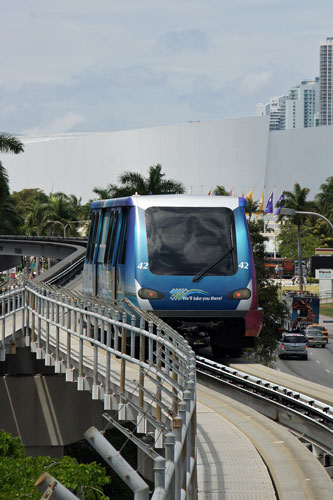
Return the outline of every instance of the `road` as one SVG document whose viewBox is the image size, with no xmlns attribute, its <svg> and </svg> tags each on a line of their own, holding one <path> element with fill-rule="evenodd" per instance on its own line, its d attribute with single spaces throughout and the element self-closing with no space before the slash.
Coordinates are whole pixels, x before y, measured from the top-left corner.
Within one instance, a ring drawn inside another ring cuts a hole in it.
<svg viewBox="0 0 333 500">
<path fill-rule="evenodd" d="M 330 339 L 325 349 L 310 347 L 308 350 L 308 360 L 289 359 L 285 360 L 277 360 L 274 367 L 282 372 L 296 376 L 332 388 L 333 386 L 333 340 Z"/>
<path fill-rule="evenodd" d="M 321 319 L 320 324 L 325 326 L 329 333 L 329 340 L 325 349 L 310 347 L 309 352 L 308 360 L 289 359 L 285 360 L 281 360 L 278 358 L 274 364 L 274 368 L 288 374 L 296 376 L 325 386 L 331 388 L 333 387 L 333 323 L 324 323 L 323 320 L 332 320 L 332 318 L 327 318 L 322 316 Z M 220 358 L 217 361 L 223 364 L 228 365 L 235 363 L 239 364 L 248 363 L 248 361 L 246 360 L 235 358 Z M 206 357 L 212 359 L 212 355 L 210 347 L 199 349 L 198 354 Z"/>
<path fill-rule="evenodd" d="M 308 360 L 306 361 L 295 359 L 282 360 L 278 359 L 275 364 L 275 368 L 285 373 L 300 377 L 307 380 L 332 388 L 333 386 L 333 323 L 325 323 L 324 320 L 332 320 L 332 318 L 321 316 L 319 323 L 327 328 L 329 335 L 329 340 L 326 349 L 310 347 L 308 350 Z"/>
</svg>

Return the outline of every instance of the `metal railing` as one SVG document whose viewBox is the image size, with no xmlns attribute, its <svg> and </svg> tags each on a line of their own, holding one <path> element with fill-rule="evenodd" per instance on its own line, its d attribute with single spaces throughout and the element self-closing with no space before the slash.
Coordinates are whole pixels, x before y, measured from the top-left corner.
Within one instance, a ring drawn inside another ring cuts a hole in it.
<svg viewBox="0 0 333 500">
<path fill-rule="evenodd" d="M 78 390 L 90 390 L 94 400 L 103 400 L 108 425 L 113 425 L 137 445 L 141 452 L 138 471 L 143 470 L 143 461 L 152 461 L 154 488 L 153 499 L 179 499 L 196 497 L 196 434 L 195 355 L 184 338 L 153 314 L 141 311 L 129 301 L 111 302 L 48 285 L 24 282 L 17 288 L 0 295 L 1 361 L 5 360 L 6 352 L 13 352 L 13 345 L 30 347 L 38 359 L 43 359 L 46 366 L 54 366 L 55 373 L 64 373 L 67 381 L 76 382 Z M 120 424 L 124 420 L 135 422 L 135 432 L 130 432 Z M 154 446 L 149 446 L 141 439 L 142 435 L 151 437 Z M 133 498 L 149 498 L 141 491 Z M 117 419 L 109 412 L 116 409 Z M 131 487 L 130 474 L 126 483 Z M 159 454 L 154 448 L 163 450 Z"/>
</svg>

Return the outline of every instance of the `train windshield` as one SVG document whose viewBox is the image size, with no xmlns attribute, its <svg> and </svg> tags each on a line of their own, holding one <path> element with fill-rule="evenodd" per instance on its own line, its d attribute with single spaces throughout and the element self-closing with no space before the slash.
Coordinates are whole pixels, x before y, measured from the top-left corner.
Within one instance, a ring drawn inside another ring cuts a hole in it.
<svg viewBox="0 0 333 500">
<path fill-rule="evenodd" d="M 145 213 L 146 227 L 148 246 L 148 254 L 149 268 L 152 273 L 159 275 L 197 275 L 209 264 L 217 260 L 216 264 L 209 268 L 205 275 L 234 275 L 237 270 L 237 261 L 234 216 L 232 210 L 224 207 L 149 207 Z M 220 255 L 226 254 L 223 259 L 218 259 Z"/>
</svg>

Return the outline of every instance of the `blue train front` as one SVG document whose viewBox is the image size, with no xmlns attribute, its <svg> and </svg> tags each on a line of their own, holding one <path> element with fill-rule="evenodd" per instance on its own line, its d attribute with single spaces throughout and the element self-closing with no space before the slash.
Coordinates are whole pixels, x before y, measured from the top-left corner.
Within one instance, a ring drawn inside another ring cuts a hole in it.
<svg viewBox="0 0 333 500">
<path fill-rule="evenodd" d="M 245 346 L 253 346 L 262 324 L 262 311 L 258 306 L 255 273 L 244 211 L 245 202 L 244 198 L 213 196 L 160 195 L 156 196 L 138 196 L 93 202 L 91 206 L 92 216 L 84 273 L 83 289 L 86 293 L 119 300 L 126 296 L 142 309 L 152 311 L 188 338 L 194 346 L 201 346 L 209 337 L 215 357 L 227 353 L 237 357 Z"/>
</svg>

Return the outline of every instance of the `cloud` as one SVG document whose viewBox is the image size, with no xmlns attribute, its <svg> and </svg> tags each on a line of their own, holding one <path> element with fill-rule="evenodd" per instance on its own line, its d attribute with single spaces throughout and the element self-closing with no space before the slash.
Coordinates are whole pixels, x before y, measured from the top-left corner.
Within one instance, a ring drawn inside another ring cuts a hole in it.
<svg viewBox="0 0 333 500">
<path fill-rule="evenodd" d="M 191 30 L 175 31 L 171 31 L 162 36 L 155 45 L 154 50 L 159 52 L 166 53 L 175 53 L 187 51 L 200 51 L 207 50 L 210 45 L 207 39 L 206 34 L 202 31 L 193 29 Z"/>
<path fill-rule="evenodd" d="M 50 135 L 54 134 L 63 133 L 71 131 L 76 128 L 79 124 L 85 123 L 86 119 L 83 115 L 71 112 L 66 114 L 55 119 L 45 126 L 41 128 L 36 127 L 26 130 L 25 133 L 29 135 L 35 136 L 46 134 Z"/>
<path fill-rule="evenodd" d="M 260 91 L 266 87 L 271 84 L 273 76 L 273 71 L 268 69 L 264 69 L 259 71 L 254 71 L 246 74 L 241 77 L 239 83 L 239 87 L 240 91 L 246 94 L 256 93 Z"/>
</svg>

